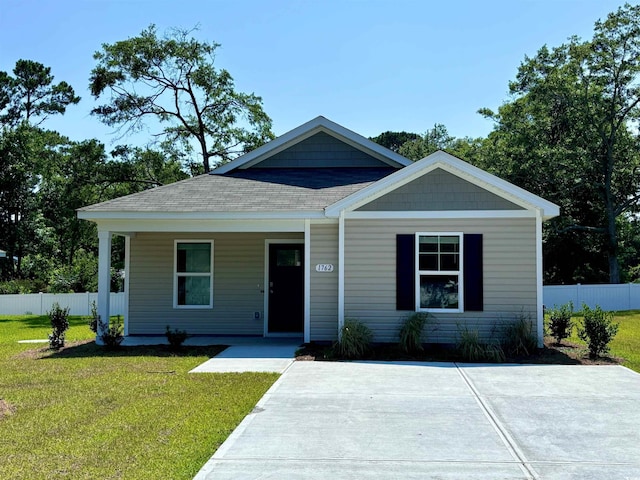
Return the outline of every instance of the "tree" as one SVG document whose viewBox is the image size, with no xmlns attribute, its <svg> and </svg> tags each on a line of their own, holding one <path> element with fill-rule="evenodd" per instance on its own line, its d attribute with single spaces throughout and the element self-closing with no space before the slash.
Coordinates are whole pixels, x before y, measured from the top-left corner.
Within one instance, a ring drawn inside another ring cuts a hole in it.
<svg viewBox="0 0 640 480">
<path fill-rule="evenodd" d="M 397 153 L 398 153 L 401 146 L 406 142 L 418 139 L 420 136 L 416 133 L 411 133 L 403 131 L 401 132 L 386 131 L 375 137 L 371 137 L 370 140 Z"/>
<path fill-rule="evenodd" d="M 38 62 L 22 59 L 17 61 L 13 70 L 14 78 L 5 72 L 0 72 L 0 123 L 13 127 L 22 121 L 39 125 L 47 119 L 51 114 L 62 114 L 66 111 L 66 107 L 71 104 L 76 104 L 80 101 L 80 97 L 76 96 L 72 87 L 64 81 L 57 84 L 53 84 L 54 77 L 51 73 L 51 69 Z"/>
<path fill-rule="evenodd" d="M 496 114 L 484 108 L 481 113 L 495 120 L 497 125 L 488 138 L 485 160 L 502 176 L 561 205 L 563 217 L 553 222 L 548 237 L 553 241 L 565 241 L 572 237 L 582 244 L 582 248 L 595 254 L 599 250 L 605 251 L 609 282 L 619 284 L 621 277 L 620 264 L 619 223 L 627 221 L 632 213 L 637 211 L 640 198 L 640 151 L 635 124 L 640 114 L 640 7 L 626 4 L 604 20 L 596 22 L 594 36 L 589 42 L 573 37 L 565 44 L 553 49 L 541 48 L 533 59 L 526 57 L 509 89 L 514 99 L 502 106 Z M 560 256 L 571 252 L 555 252 Z M 597 261 L 592 267 L 598 270 Z"/>
<path fill-rule="evenodd" d="M 214 68 L 214 55 L 220 44 L 201 42 L 189 37 L 190 31 L 175 29 L 161 39 L 152 24 L 138 36 L 111 44 L 102 44 L 102 50 L 93 54 L 98 63 L 91 73 L 90 88 L 92 95 L 97 99 L 108 92 L 108 102 L 93 109 L 92 113 L 109 126 L 126 127 L 125 133 L 139 131 L 150 118 L 167 125 L 157 136 L 164 137 L 173 143 L 179 142 L 188 150 L 193 140 L 197 143 L 205 172 L 209 171 L 212 165 L 225 163 L 236 155 L 250 150 L 273 138 L 270 119 L 262 109 L 262 99 L 256 95 L 237 92 L 232 78 L 228 71 Z"/>
</svg>

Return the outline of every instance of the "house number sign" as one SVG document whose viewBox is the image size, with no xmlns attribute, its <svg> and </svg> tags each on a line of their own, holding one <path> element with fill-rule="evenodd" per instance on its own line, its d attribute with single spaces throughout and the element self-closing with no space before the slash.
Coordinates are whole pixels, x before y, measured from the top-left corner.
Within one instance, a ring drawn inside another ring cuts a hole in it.
<svg viewBox="0 0 640 480">
<path fill-rule="evenodd" d="M 317 264 L 315 268 L 317 272 L 333 272 L 334 268 L 334 265 L 332 264 Z"/>
</svg>

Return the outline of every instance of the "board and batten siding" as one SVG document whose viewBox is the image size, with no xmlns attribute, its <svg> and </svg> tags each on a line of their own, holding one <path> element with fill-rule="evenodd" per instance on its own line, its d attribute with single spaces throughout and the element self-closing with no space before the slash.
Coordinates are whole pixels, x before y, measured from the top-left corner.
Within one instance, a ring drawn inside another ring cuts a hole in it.
<svg viewBox="0 0 640 480">
<path fill-rule="evenodd" d="M 420 232 L 457 232 L 483 234 L 483 258 L 484 308 L 483 312 L 445 313 L 430 313 L 431 323 L 427 328 L 427 342 L 442 343 L 454 343 L 457 339 L 459 327 L 465 325 L 472 329 L 477 329 L 484 338 L 497 334 L 496 330 L 508 322 L 514 321 L 521 315 L 527 316 L 535 327 L 536 317 L 536 270 L 535 219 L 529 218 L 513 219 L 417 220 L 367 220 L 347 219 L 345 223 L 345 317 L 358 319 L 366 323 L 374 331 L 374 342 L 397 342 L 401 322 L 412 312 L 396 310 L 396 235 Z"/>
<path fill-rule="evenodd" d="M 264 262 L 265 240 L 282 238 L 303 240 L 303 233 L 138 233 L 131 240 L 130 259 L 129 334 L 164 334 L 167 325 L 184 330 L 191 334 L 219 334 L 262 335 L 264 323 Z M 173 309 L 174 244 L 174 240 L 214 240 L 213 309 Z M 261 312 L 260 319 L 254 319 L 254 312 Z"/>
<path fill-rule="evenodd" d="M 337 339 L 338 321 L 338 227 L 337 223 L 331 224 L 312 224 L 310 233 L 311 239 L 311 260 L 310 265 L 311 269 L 310 328 L 310 340 L 315 341 L 331 341 Z M 332 272 L 317 272 L 314 267 L 319 264 L 331 264 L 335 267 Z"/>
<path fill-rule="evenodd" d="M 501 197 L 444 170 L 438 168 L 378 198 L 359 208 L 358 211 L 440 211 L 463 210 L 523 210 L 520 206 L 516 205 Z"/>
</svg>

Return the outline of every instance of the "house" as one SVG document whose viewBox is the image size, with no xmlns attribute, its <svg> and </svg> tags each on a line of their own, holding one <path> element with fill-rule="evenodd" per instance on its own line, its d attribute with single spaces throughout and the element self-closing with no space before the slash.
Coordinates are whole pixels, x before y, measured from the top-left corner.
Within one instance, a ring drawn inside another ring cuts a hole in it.
<svg viewBox="0 0 640 480">
<path fill-rule="evenodd" d="M 538 341 L 542 343 L 542 222 L 559 214 L 558 206 L 441 151 L 414 163 L 325 118 L 320 116 L 208 174 L 79 209 L 79 218 L 96 222 L 99 236 L 99 314 L 108 319 L 109 278 L 112 235 L 125 236 L 127 312 L 125 316 L 125 335 L 161 335 L 167 326 L 186 330 L 189 334 L 267 336 L 299 335 L 306 341 L 335 341 L 346 317 L 362 320 L 373 330 L 375 342 L 395 342 L 401 321 L 414 311 L 429 311 L 434 323 L 428 341 L 454 343 L 461 325 L 468 325 L 488 337 L 498 325 L 525 314 L 535 324 Z"/>
</svg>

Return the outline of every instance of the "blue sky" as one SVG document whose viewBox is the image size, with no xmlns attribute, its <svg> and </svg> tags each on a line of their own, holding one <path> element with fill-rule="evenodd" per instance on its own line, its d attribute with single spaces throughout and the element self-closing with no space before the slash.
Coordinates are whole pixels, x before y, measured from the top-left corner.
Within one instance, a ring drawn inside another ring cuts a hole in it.
<svg viewBox="0 0 640 480">
<path fill-rule="evenodd" d="M 573 35 L 590 39 L 595 21 L 620 7 L 623 2 L 604 0 L 419 1 L 403 0 L 283 1 L 99 0 L 0 0 L 0 70 L 11 71 L 18 58 L 35 60 L 51 67 L 56 81 L 67 80 L 82 98 L 80 105 L 70 107 L 64 117 L 50 119 L 46 125 L 76 140 L 98 138 L 109 146 L 113 144 L 112 130 L 88 114 L 96 104 L 87 90 L 89 74 L 94 65 L 93 54 L 104 43 L 111 43 L 134 36 L 153 22 L 161 32 L 171 27 L 201 27 L 193 36 L 221 44 L 215 64 L 230 71 L 239 90 L 261 95 L 277 136 L 320 114 L 368 137 L 389 130 L 422 133 L 437 123 L 443 123 L 454 136 L 485 136 L 493 124 L 476 113 L 481 106 L 496 109 L 508 98 L 508 87 L 525 55 L 533 56 L 542 45 L 557 46 Z"/>
</svg>

